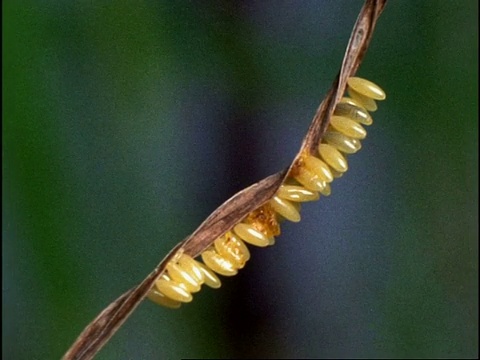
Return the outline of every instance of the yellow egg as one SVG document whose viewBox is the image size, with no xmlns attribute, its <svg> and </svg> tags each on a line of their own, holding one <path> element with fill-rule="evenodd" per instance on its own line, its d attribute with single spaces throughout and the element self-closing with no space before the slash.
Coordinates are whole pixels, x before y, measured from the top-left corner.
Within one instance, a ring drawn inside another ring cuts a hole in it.
<svg viewBox="0 0 480 360">
<path fill-rule="evenodd" d="M 317 192 L 309 190 L 302 186 L 290 185 L 281 185 L 276 195 L 283 199 L 296 202 L 301 202 L 314 201 L 319 199 L 319 196 Z"/>
<path fill-rule="evenodd" d="M 370 125 L 374 122 L 370 115 L 363 107 L 356 105 L 357 103 L 353 101 L 344 100 L 344 102 L 341 101 L 344 99 L 349 99 L 344 97 L 336 106 L 334 111 L 334 115 L 346 117 L 359 123 L 366 125 Z"/>
<path fill-rule="evenodd" d="M 320 179 L 327 183 L 333 181 L 333 176 L 330 169 L 327 164 L 320 159 L 314 156 L 306 156 L 304 159 L 304 164 L 306 168 L 311 171 L 318 175 Z"/>
<path fill-rule="evenodd" d="M 277 196 L 275 196 L 270 200 L 270 204 L 274 210 L 286 219 L 295 222 L 299 222 L 301 219 L 300 213 L 297 210 L 292 203 L 287 200 L 281 198 Z"/>
<path fill-rule="evenodd" d="M 336 149 L 330 145 L 322 143 L 318 147 L 319 153 L 323 160 L 335 170 L 339 172 L 344 172 L 348 170 L 348 165 L 346 160 L 344 156 Z"/>
<path fill-rule="evenodd" d="M 324 135 L 322 140 L 327 143 L 331 145 L 340 151 L 347 154 L 351 154 L 355 153 L 361 149 L 361 143 L 358 139 L 354 139 L 347 136 L 341 133 L 334 131 L 327 131 Z"/>
<path fill-rule="evenodd" d="M 250 244 L 261 247 L 267 247 L 271 241 L 267 236 L 253 227 L 252 225 L 243 223 L 238 223 L 240 224 L 235 225 L 233 229 L 234 231 L 241 239 Z"/>
<path fill-rule="evenodd" d="M 156 289 L 151 289 L 147 295 L 147 298 L 152 301 L 158 304 L 169 308 L 176 309 L 180 308 L 181 304 L 181 302 L 172 299 L 166 296 L 161 293 Z"/>
<path fill-rule="evenodd" d="M 348 87 L 352 89 L 358 93 L 364 96 L 374 100 L 385 100 L 386 96 L 385 92 L 379 86 L 372 82 L 368 80 L 362 78 L 356 77 L 350 77 L 347 81 Z"/>
<path fill-rule="evenodd" d="M 330 120 L 330 124 L 334 129 L 343 134 L 349 137 L 356 139 L 364 139 L 367 134 L 366 130 L 357 122 L 348 118 L 339 116 L 332 116 Z"/>
<path fill-rule="evenodd" d="M 223 257 L 213 250 L 205 250 L 201 255 L 203 261 L 210 269 L 219 274 L 225 276 L 232 276 L 237 274 L 237 270 L 233 263 L 229 261 Z"/>
<path fill-rule="evenodd" d="M 177 283 L 176 282 L 163 279 L 159 279 L 154 283 L 159 292 L 168 297 L 176 301 L 181 302 L 192 302 L 192 297 L 191 293 Z"/>
</svg>

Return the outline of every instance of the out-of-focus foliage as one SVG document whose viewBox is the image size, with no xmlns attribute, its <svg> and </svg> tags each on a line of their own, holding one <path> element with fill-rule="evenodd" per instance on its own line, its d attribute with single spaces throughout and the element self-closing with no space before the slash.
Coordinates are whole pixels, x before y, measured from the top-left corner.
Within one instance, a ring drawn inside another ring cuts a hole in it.
<svg viewBox="0 0 480 360">
<path fill-rule="evenodd" d="M 139 282 L 173 246 L 191 232 L 214 208 L 238 190 L 286 166 L 293 157 L 314 112 L 336 74 L 361 1 L 199 2 L 190 1 L 170 2 L 3 1 L 3 271 L 2 304 L 3 359 L 58 359 L 88 322 L 121 293 Z M 226 280 L 219 291 L 204 290 L 178 312 L 145 302 L 99 355 L 99 359 L 144 359 L 201 357 L 478 357 L 478 30 L 478 3 L 428 1 L 391 1 L 378 24 L 372 45 L 358 74 L 384 86 L 388 100 L 382 103 L 360 153 L 350 158 L 350 172 L 333 184 L 332 196 L 304 206 L 302 223 L 285 225 L 275 247 L 253 251 L 252 260 L 238 276 Z"/>
</svg>

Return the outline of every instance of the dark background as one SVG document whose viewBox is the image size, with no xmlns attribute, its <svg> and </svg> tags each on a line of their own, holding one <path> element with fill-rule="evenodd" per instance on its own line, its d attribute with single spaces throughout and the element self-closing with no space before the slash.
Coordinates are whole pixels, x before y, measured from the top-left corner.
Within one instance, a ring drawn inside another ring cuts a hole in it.
<svg viewBox="0 0 480 360">
<path fill-rule="evenodd" d="M 240 189 L 289 165 L 316 109 L 338 71 L 349 36 L 362 2 L 358 1 L 97 1 L 9 1 L 3 2 L 3 249 L 2 321 L 3 359 L 59 359 L 85 326 L 111 301 L 141 280 L 175 244 L 192 232 L 211 211 Z M 254 250 L 248 266 L 216 291 L 205 289 L 177 312 L 144 302 L 99 355 L 98 359 L 147 359 L 191 357 L 376 357 L 478 357 L 478 119 L 478 2 L 430 1 L 391 1 L 379 21 L 371 46 L 358 74 L 380 84 L 387 92 L 361 151 L 350 159 L 350 172 L 333 183 L 332 196 L 303 207 L 301 224 L 285 224 L 274 248 Z"/>
</svg>

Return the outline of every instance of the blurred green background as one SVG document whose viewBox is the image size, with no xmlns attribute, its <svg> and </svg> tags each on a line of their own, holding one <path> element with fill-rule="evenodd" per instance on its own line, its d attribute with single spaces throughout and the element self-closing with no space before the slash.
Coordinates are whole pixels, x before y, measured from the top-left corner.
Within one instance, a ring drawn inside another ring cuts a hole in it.
<svg viewBox="0 0 480 360">
<path fill-rule="evenodd" d="M 86 325 L 110 302 L 142 279 L 175 244 L 193 231 L 210 212 L 235 192 L 289 165 L 316 109 L 338 71 L 346 44 L 362 2 L 345 0 L 313 1 L 95 1 L 9 1 L 3 1 L 3 201 L 2 354 L 5 359 L 59 359 Z M 174 312 L 145 301 L 97 357 L 103 359 L 213 358 L 332 357 L 471 358 L 478 357 L 478 1 L 428 1 L 391 1 L 380 19 L 369 51 L 358 74 L 379 84 L 387 91 L 361 152 L 350 158 L 350 172 L 333 184 L 332 196 L 304 206 L 302 223 L 285 225 L 275 247 L 254 251 L 247 267 L 216 291 L 204 289 L 193 302 Z"/>
</svg>

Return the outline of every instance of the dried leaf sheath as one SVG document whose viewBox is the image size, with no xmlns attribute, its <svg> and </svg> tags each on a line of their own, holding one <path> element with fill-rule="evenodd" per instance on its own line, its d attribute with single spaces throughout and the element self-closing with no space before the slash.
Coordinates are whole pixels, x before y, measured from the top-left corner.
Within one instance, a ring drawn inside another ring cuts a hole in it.
<svg viewBox="0 0 480 360">
<path fill-rule="evenodd" d="M 289 169 L 270 176 L 238 193 L 228 200 L 217 209 L 188 237 L 176 246 L 144 280 L 136 287 L 128 291 L 113 302 L 104 310 L 87 326 L 64 356 L 63 359 L 91 359 L 113 335 L 138 305 L 148 292 L 156 280 L 164 271 L 169 260 L 180 250 L 194 257 L 212 244 L 214 240 L 230 229 L 248 214 L 270 200 L 276 192 L 289 173 L 294 172 L 300 157 L 305 153 L 314 154 L 328 126 L 330 118 L 346 87 L 347 79 L 354 75 L 361 63 L 370 42 L 376 22 L 386 4 L 386 0 L 367 0 L 361 10 L 351 35 L 340 71 L 331 88 L 317 110 L 299 151 Z"/>
</svg>

